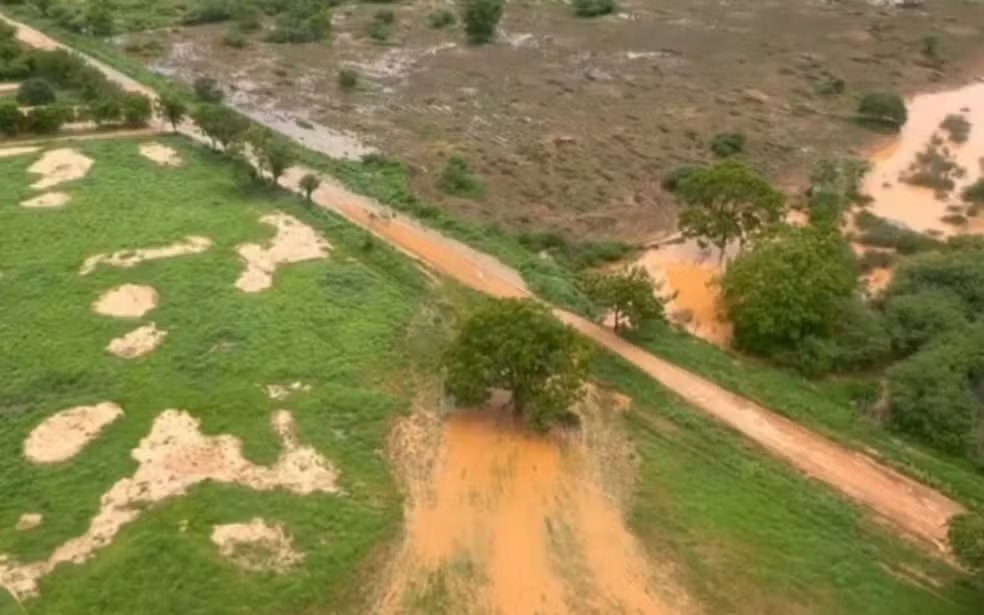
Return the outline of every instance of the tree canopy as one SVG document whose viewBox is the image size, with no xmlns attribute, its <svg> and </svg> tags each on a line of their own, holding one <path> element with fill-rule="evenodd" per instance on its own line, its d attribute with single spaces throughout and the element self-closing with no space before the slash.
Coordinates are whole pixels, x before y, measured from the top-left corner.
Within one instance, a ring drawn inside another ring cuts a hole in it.
<svg viewBox="0 0 984 615">
<path fill-rule="evenodd" d="M 748 240 L 758 233 L 780 221 L 783 210 L 783 196 L 763 178 L 741 162 L 729 160 L 708 168 L 691 172 L 679 185 L 678 193 L 685 205 L 679 216 L 679 224 L 685 236 L 695 238 L 704 246 L 711 244 L 720 250 L 723 258 L 724 250 L 731 241 L 738 241 L 742 248 Z"/>
<path fill-rule="evenodd" d="M 619 271 L 590 275 L 585 282 L 585 292 L 593 304 L 611 314 L 614 320 L 613 328 L 617 331 L 624 326 L 637 327 L 645 322 L 664 319 L 664 303 L 654 294 L 657 287 L 647 271 L 643 267 L 633 266 Z"/>
<path fill-rule="evenodd" d="M 864 119 L 874 120 L 889 124 L 896 128 L 900 128 L 907 122 L 907 110 L 904 100 L 897 94 L 889 92 L 869 92 L 860 99 L 858 109 L 859 115 Z"/>
<path fill-rule="evenodd" d="M 476 45 L 489 43 L 495 38 L 496 30 L 504 12 L 505 0 L 467 0 L 464 2 L 462 19 L 465 28 L 465 32 L 469 42 Z"/>
<path fill-rule="evenodd" d="M 567 416 L 570 407 L 582 398 L 582 384 L 586 376 L 587 349 L 575 332 L 555 319 L 543 306 L 528 300 L 508 299 L 489 301 L 467 317 L 445 355 L 446 389 L 461 405 L 477 405 L 487 402 L 495 388 L 511 391 L 513 408 L 535 428 L 543 430 Z"/>
</svg>

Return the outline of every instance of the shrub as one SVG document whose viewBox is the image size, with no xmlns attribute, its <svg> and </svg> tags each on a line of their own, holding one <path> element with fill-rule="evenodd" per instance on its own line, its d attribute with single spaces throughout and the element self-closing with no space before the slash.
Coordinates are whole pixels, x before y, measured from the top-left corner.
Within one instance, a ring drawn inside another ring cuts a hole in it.
<svg viewBox="0 0 984 615">
<path fill-rule="evenodd" d="M 875 269 L 891 267 L 894 263 L 896 259 L 895 254 L 889 251 L 879 250 L 868 250 L 858 259 L 861 271 L 866 273 Z"/>
<path fill-rule="evenodd" d="M 222 22 L 232 19 L 234 10 L 234 3 L 229 0 L 199 0 L 195 5 L 190 8 L 182 18 L 182 23 L 189 25 L 205 24 Z"/>
<path fill-rule="evenodd" d="M 676 192 L 684 180 L 696 172 L 706 168 L 699 165 L 681 165 L 665 176 L 661 182 L 661 186 L 666 190 L 670 192 Z"/>
<path fill-rule="evenodd" d="M 88 31 L 92 34 L 98 36 L 109 36 L 113 34 L 114 28 L 114 19 L 111 7 L 108 0 L 89 0 L 85 15 L 85 21 Z"/>
<path fill-rule="evenodd" d="M 153 114 L 153 108 L 151 99 L 141 94 L 132 92 L 125 94 L 121 102 L 123 120 L 128 127 L 144 127 Z"/>
<path fill-rule="evenodd" d="M 947 132 L 950 140 L 956 143 L 964 143 L 968 139 L 971 127 L 971 123 L 963 115 L 957 114 L 948 114 L 940 124 L 941 129 Z"/>
<path fill-rule="evenodd" d="M 935 35 L 927 35 L 922 40 L 922 46 L 921 51 L 924 56 L 932 60 L 937 60 L 941 59 L 940 48 L 940 38 Z"/>
<path fill-rule="evenodd" d="M 889 290 L 883 308 L 886 320 L 886 326 L 890 336 L 894 353 L 900 357 L 906 357 L 916 352 L 932 341 L 948 333 L 966 328 L 969 324 L 964 305 L 958 295 L 946 289 L 921 288 L 911 293 L 903 294 Z"/>
<path fill-rule="evenodd" d="M 938 198 L 944 198 L 956 185 L 956 180 L 965 175 L 965 170 L 956 163 L 949 155 L 948 151 L 940 148 L 938 144 L 931 142 L 923 150 L 918 153 L 908 169 L 901 178 L 905 183 L 933 189 Z"/>
<path fill-rule="evenodd" d="M 194 80 L 193 87 L 196 97 L 201 101 L 207 103 L 218 103 L 222 101 L 224 97 L 224 93 L 215 79 L 207 76 L 200 76 Z"/>
<path fill-rule="evenodd" d="M 55 102 L 56 98 L 55 90 L 47 80 L 35 77 L 25 81 L 19 86 L 16 98 L 17 102 L 26 106 L 34 106 L 47 105 Z"/>
<path fill-rule="evenodd" d="M 887 92 L 869 92 L 860 98 L 858 109 L 859 116 L 864 119 L 884 123 L 898 129 L 907 122 L 907 109 L 904 101 L 898 94 Z"/>
<path fill-rule="evenodd" d="M 877 216 L 866 210 L 862 210 L 855 217 L 855 223 L 862 232 L 858 242 L 869 246 L 894 249 L 897 253 L 908 255 L 937 248 L 941 245 L 939 241 L 927 235 L 909 229 L 900 223 L 895 223 Z"/>
<path fill-rule="evenodd" d="M 314 42 L 322 40 L 328 37 L 331 31 L 331 22 L 327 12 L 314 3 L 315 10 L 309 13 L 297 12 L 280 15 L 276 21 L 274 29 L 269 32 L 265 38 L 268 42 L 280 44 L 290 43 L 295 44 Z"/>
<path fill-rule="evenodd" d="M 458 156 L 450 156 L 438 180 L 438 186 L 444 193 L 467 198 L 482 198 L 485 193 L 485 185 L 471 170 L 466 161 Z"/>
<path fill-rule="evenodd" d="M 721 158 L 729 157 L 741 153 L 744 149 L 746 142 L 746 138 L 744 134 L 740 133 L 721 133 L 714 136 L 711 142 L 710 147 L 712 153 Z"/>
<path fill-rule="evenodd" d="M 373 39 L 380 42 L 388 40 L 391 34 L 393 24 L 395 23 L 395 13 L 389 9 L 379 9 L 374 15 L 374 19 L 367 25 L 367 34 Z"/>
<path fill-rule="evenodd" d="M 477 45 L 490 43 L 495 37 L 496 31 L 504 11 L 505 0 L 465 0 L 462 18 L 464 23 L 466 36 L 469 42 Z"/>
<path fill-rule="evenodd" d="M 438 9 L 428 15 L 427 21 L 429 26 L 434 29 L 441 29 L 451 27 L 455 25 L 457 21 L 454 13 L 448 9 Z"/>
<path fill-rule="evenodd" d="M 110 96 L 94 102 L 90 107 L 90 112 L 95 123 L 100 126 L 118 123 L 123 113 L 122 96 Z"/>
<path fill-rule="evenodd" d="M 337 81 L 340 88 L 346 91 L 351 91 L 357 88 L 360 82 L 359 74 L 355 70 L 348 68 L 343 68 L 338 71 Z"/>
<path fill-rule="evenodd" d="M 222 43 L 227 46 L 234 48 L 243 48 L 246 44 L 246 39 L 243 32 L 239 26 L 232 26 L 225 31 L 222 38 Z"/>
<path fill-rule="evenodd" d="M 615 13 L 618 7 L 616 0 L 573 0 L 573 7 L 575 15 L 588 18 Z"/>
<path fill-rule="evenodd" d="M 21 121 L 21 114 L 18 106 L 15 101 L 4 100 L 0 100 L 0 133 L 9 136 L 15 136 L 18 134 Z"/>
<path fill-rule="evenodd" d="M 71 109 L 60 105 L 51 105 L 33 108 L 27 115 L 27 120 L 30 130 L 38 134 L 54 134 L 62 127 L 71 116 Z"/>
<path fill-rule="evenodd" d="M 980 178 L 962 190 L 961 196 L 964 201 L 976 204 L 984 204 L 984 178 Z"/>
<path fill-rule="evenodd" d="M 948 540 L 954 554 L 959 562 L 971 570 L 979 573 L 984 571 L 984 516 L 972 512 L 955 515 L 950 519 L 948 527 Z"/>
</svg>

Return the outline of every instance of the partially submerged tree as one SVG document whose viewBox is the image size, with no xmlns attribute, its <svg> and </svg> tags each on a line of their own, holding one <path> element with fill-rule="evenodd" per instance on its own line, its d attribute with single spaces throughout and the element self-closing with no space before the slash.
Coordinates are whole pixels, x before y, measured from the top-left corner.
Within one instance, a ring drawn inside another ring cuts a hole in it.
<svg viewBox="0 0 984 615">
<path fill-rule="evenodd" d="M 679 224 L 686 237 L 695 238 L 703 248 L 709 244 L 719 248 L 721 260 L 729 243 L 736 240 L 742 249 L 747 241 L 757 234 L 780 221 L 783 209 L 783 196 L 763 178 L 745 165 L 736 161 L 728 161 L 690 173 L 679 185 L 678 193 L 686 206 L 679 215 Z"/>
<path fill-rule="evenodd" d="M 655 294 L 656 286 L 647 271 L 643 267 L 633 266 L 619 271 L 593 275 L 588 278 L 585 284 L 585 292 L 594 305 L 613 315 L 614 321 L 613 328 L 617 332 L 622 326 L 637 327 L 648 321 L 664 319 L 664 304 Z"/>
<path fill-rule="evenodd" d="M 505 4 L 504 0 L 465 0 L 462 18 L 467 38 L 470 43 L 478 45 L 491 42 L 495 37 L 497 26 L 502 17 Z"/>
<path fill-rule="evenodd" d="M 173 131 L 177 131 L 177 126 L 184 118 L 188 112 L 188 107 L 184 100 L 175 92 L 171 90 L 163 90 L 156 104 L 158 112 L 167 122 L 171 124 Z"/>
<path fill-rule="evenodd" d="M 312 193 L 320 186 L 321 182 L 320 178 L 315 173 L 308 173 L 301 178 L 299 185 L 305 196 L 305 199 L 310 202 L 312 197 Z"/>
<path fill-rule="evenodd" d="M 446 388 L 459 404 L 475 405 L 487 402 L 496 388 L 511 391 L 514 412 L 525 417 L 534 428 L 543 430 L 566 417 L 570 407 L 583 397 L 582 384 L 586 376 L 587 349 L 573 330 L 556 320 L 543 306 L 528 300 L 508 299 L 490 301 L 477 310 L 464 321 L 455 339 L 445 354 Z"/>
</svg>

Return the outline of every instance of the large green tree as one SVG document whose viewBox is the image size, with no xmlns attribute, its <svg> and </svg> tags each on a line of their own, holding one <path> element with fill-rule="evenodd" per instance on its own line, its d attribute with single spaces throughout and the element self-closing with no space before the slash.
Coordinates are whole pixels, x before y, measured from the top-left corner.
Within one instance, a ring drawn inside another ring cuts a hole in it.
<svg viewBox="0 0 984 615">
<path fill-rule="evenodd" d="M 719 248 L 722 260 L 727 246 L 731 241 L 737 241 L 742 249 L 748 240 L 781 220 L 784 200 L 782 194 L 757 173 L 739 161 L 729 160 L 708 168 L 694 172 L 681 182 L 678 193 L 685 205 L 679 216 L 679 225 L 685 236 L 697 239 L 702 246 L 713 245 Z"/>
<path fill-rule="evenodd" d="M 849 299 L 856 287 L 856 264 L 849 247 L 836 230 L 825 227 L 786 227 L 775 236 L 763 242 L 753 251 L 742 254 L 728 268 L 722 278 L 722 297 L 724 308 L 734 327 L 734 341 L 739 348 L 757 354 L 774 355 L 796 347 L 810 337 L 826 337 L 834 332 L 836 321 L 845 299 Z"/>
<path fill-rule="evenodd" d="M 246 120 L 236 112 L 218 103 L 204 103 L 195 107 L 192 113 L 191 118 L 212 142 L 215 148 L 228 149 L 241 140 L 248 127 Z"/>
<path fill-rule="evenodd" d="M 585 285 L 585 292 L 594 305 L 615 317 L 613 327 L 617 332 L 622 326 L 637 327 L 648 321 L 664 319 L 664 303 L 656 296 L 655 291 L 658 287 L 644 268 L 635 266 L 616 271 L 592 275 L 587 278 Z"/>
<path fill-rule="evenodd" d="M 456 337 L 445 354 L 446 389 L 461 405 L 477 405 L 487 402 L 495 388 L 511 391 L 514 411 L 525 417 L 532 426 L 542 430 L 568 416 L 569 408 L 582 398 L 582 384 L 586 376 L 587 349 L 574 331 L 558 321 L 541 305 L 529 300 L 508 299 L 488 301 L 464 321 Z"/>
<path fill-rule="evenodd" d="M 156 102 L 157 113 L 172 125 L 172 130 L 177 131 L 177 127 L 188 113 L 188 106 L 180 95 L 172 90 L 165 90 L 161 92 L 160 97 Z"/>
</svg>

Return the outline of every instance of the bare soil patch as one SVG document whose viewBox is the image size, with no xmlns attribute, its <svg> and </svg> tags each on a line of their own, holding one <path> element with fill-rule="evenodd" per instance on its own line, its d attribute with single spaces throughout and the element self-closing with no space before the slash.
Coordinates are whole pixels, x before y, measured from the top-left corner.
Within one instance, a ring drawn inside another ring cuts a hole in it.
<svg viewBox="0 0 984 615">
<path fill-rule="evenodd" d="M 617 612 L 677 615 L 693 611 L 691 600 L 678 589 L 668 569 L 657 570 L 647 561 L 624 524 L 618 502 L 600 484 L 595 444 L 612 442 L 602 436 L 590 446 L 561 437 L 547 437 L 526 432 L 507 417 L 490 410 L 455 414 L 442 427 L 439 454 L 427 473 L 407 472 L 412 500 L 408 511 L 405 543 L 393 564 L 377 613 L 395 613 L 434 594 L 437 583 L 444 595 L 440 610 L 429 604 L 435 612 L 463 613 L 506 613 L 516 615 Z M 596 412 L 582 407 L 581 413 Z"/>
<path fill-rule="evenodd" d="M 243 458 L 241 440 L 231 435 L 207 436 L 200 431 L 199 421 L 186 412 L 172 409 L 163 411 L 155 420 L 149 433 L 131 453 L 138 466 L 134 474 L 115 483 L 100 499 L 100 507 L 85 533 L 60 545 L 47 560 L 23 564 L 13 562 L 8 556 L 0 554 L 0 586 L 5 586 L 20 599 L 36 594 L 38 580 L 63 563 L 81 564 L 91 558 L 95 552 L 109 545 L 123 525 L 135 521 L 149 505 L 183 495 L 196 485 L 208 481 L 237 484 L 256 490 L 284 489 L 302 495 L 317 493 L 338 493 L 337 481 L 338 473 L 332 464 L 313 448 L 297 442 L 292 414 L 282 410 L 274 413 L 271 423 L 283 446 L 280 456 L 272 466 L 257 466 Z"/>
<path fill-rule="evenodd" d="M 24 444 L 24 455 L 32 463 L 45 464 L 61 462 L 70 459 L 79 453 L 89 441 L 96 437 L 103 429 L 123 415 L 123 409 L 113 402 L 103 402 L 92 406 L 79 406 L 60 411 L 46 418 L 30 432 Z"/>
<path fill-rule="evenodd" d="M 71 195 L 63 192 L 48 192 L 20 203 L 22 207 L 43 209 L 60 208 L 67 204 L 71 199 Z"/>
<path fill-rule="evenodd" d="M 92 310 L 99 314 L 116 318 L 139 318 L 156 307 L 158 303 L 158 293 L 153 287 L 145 285 L 124 284 L 108 291 L 92 304 Z"/>
<path fill-rule="evenodd" d="M 185 239 L 165 246 L 116 251 L 110 254 L 98 254 L 87 258 L 83 263 L 79 271 L 79 275 L 87 275 L 101 265 L 106 265 L 121 268 L 131 268 L 145 261 L 163 259 L 192 254 L 199 254 L 209 249 L 212 245 L 212 241 L 208 237 L 194 236 L 187 236 Z"/>
<path fill-rule="evenodd" d="M 43 515 L 36 513 L 24 513 L 19 518 L 15 528 L 18 531 L 27 531 L 40 526 L 43 520 Z"/>
<path fill-rule="evenodd" d="M 176 167 L 182 165 L 182 160 L 177 151 L 163 144 L 154 142 L 150 143 L 142 143 L 139 148 L 140 154 L 149 159 L 162 166 L 171 167 Z"/>
<path fill-rule="evenodd" d="M 280 524 L 272 524 L 260 518 L 255 518 L 249 522 L 219 525 L 214 526 L 211 538 L 221 554 L 243 568 L 252 571 L 271 571 L 282 573 L 303 562 L 304 556 L 293 548 L 291 539 Z"/>
<path fill-rule="evenodd" d="M 60 148 L 45 152 L 39 160 L 27 169 L 31 173 L 40 175 L 41 179 L 32 184 L 32 188 L 42 190 L 66 182 L 81 179 L 87 175 L 93 163 L 91 159 L 76 150 L 68 148 Z"/>
<path fill-rule="evenodd" d="M 145 355 L 151 352 L 162 343 L 167 334 L 165 330 L 158 329 L 155 323 L 150 323 L 133 330 L 121 337 L 111 340 L 106 348 L 107 351 L 121 358 L 132 359 Z"/>
<path fill-rule="evenodd" d="M 272 286 L 274 273 L 279 266 L 311 260 L 325 258 L 331 246 L 317 231 L 289 215 L 279 212 L 261 217 L 260 221 L 276 228 L 276 233 L 268 248 L 255 244 L 245 244 L 238 246 L 237 251 L 245 263 L 245 269 L 236 282 L 236 287 L 244 292 L 253 293 L 265 290 Z"/>
</svg>

